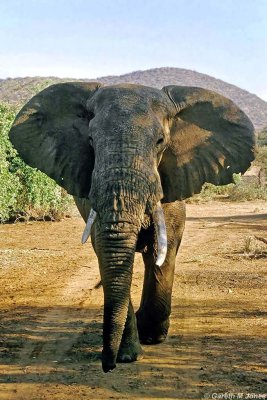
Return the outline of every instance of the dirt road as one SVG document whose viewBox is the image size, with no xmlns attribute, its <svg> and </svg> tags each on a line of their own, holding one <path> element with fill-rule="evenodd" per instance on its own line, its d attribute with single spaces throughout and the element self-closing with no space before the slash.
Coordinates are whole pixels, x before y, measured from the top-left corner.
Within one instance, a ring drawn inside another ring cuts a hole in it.
<svg viewBox="0 0 267 400">
<path fill-rule="evenodd" d="M 101 369 L 101 331 L 103 304 L 102 288 L 94 289 L 99 278 L 96 258 L 90 244 L 81 246 L 80 239 L 84 224 L 80 218 L 76 217 L 56 223 L 44 222 L 19 223 L 14 225 L 0 225 L 0 276 L 1 288 L 0 311 L 1 315 L 0 330 L 0 399 L 25 400 L 136 399 L 189 399 L 218 398 L 225 393 L 232 395 L 231 399 L 262 398 L 267 391 L 266 273 L 267 245 L 259 239 L 267 237 L 267 206 L 263 202 L 238 204 L 213 202 L 200 205 L 188 204 L 186 230 L 177 262 L 173 298 L 173 309 L 169 336 L 166 342 L 156 346 L 146 346 L 144 359 L 136 363 L 119 365 L 112 373 L 104 374 Z M 136 255 L 132 296 L 136 309 L 140 299 L 143 271 L 141 256 Z"/>
</svg>

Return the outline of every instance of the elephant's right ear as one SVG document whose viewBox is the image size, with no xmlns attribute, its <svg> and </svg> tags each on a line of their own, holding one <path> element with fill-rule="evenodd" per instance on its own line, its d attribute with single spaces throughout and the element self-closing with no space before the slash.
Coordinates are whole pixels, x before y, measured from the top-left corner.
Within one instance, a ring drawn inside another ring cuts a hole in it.
<svg viewBox="0 0 267 400">
<path fill-rule="evenodd" d="M 81 197 L 88 197 L 91 184 L 91 176 L 94 165 L 94 154 L 89 142 L 88 128 L 91 117 L 86 108 L 86 103 L 101 85 L 95 82 L 71 82 L 53 85 L 42 91 L 31 99 L 22 109 L 17 116 L 10 131 L 10 140 L 20 155 L 27 164 L 40 170 L 52 178 L 69 193 Z"/>
</svg>

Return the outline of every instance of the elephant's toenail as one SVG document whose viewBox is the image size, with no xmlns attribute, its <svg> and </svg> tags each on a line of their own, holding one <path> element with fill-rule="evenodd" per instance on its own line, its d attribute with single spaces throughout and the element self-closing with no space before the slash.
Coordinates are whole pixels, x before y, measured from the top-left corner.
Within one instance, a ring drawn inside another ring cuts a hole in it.
<svg viewBox="0 0 267 400">
<path fill-rule="evenodd" d="M 129 362 L 133 360 L 131 358 L 130 355 L 123 355 L 121 359 L 123 362 Z"/>
</svg>

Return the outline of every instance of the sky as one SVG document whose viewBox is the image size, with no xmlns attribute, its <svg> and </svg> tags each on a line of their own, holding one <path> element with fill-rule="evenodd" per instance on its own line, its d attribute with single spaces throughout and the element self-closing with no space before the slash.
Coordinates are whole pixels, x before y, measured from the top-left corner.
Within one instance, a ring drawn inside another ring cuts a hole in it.
<svg viewBox="0 0 267 400">
<path fill-rule="evenodd" d="M 173 67 L 189 69 L 210 75 L 245 89 L 267 101 L 267 0 L 22 0 L 0 0 L 0 78 L 34 76 L 51 76 L 92 79 L 108 75 L 119 75 L 134 71 L 162 67 Z"/>
</svg>

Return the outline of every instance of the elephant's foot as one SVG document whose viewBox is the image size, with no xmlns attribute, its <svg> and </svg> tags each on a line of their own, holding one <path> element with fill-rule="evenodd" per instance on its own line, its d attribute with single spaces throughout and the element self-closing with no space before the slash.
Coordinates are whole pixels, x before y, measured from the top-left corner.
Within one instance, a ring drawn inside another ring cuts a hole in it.
<svg viewBox="0 0 267 400">
<path fill-rule="evenodd" d="M 139 341 L 137 337 L 137 340 L 136 340 L 129 342 L 122 342 L 120 346 L 117 358 L 117 362 L 121 362 L 126 363 L 135 361 L 139 360 L 143 358 L 143 351 Z"/>
<path fill-rule="evenodd" d="M 163 342 L 166 338 L 168 333 L 169 325 L 169 318 L 163 321 L 155 321 L 138 311 L 136 315 L 137 319 L 137 323 L 139 335 L 139 339 L 141 343 L 149 345 L 156 344 Z"/>
<path fill-rule="evenodd" d="M 143 351 L 136 333 L 136 340 L 131 340 L 128 336 L 127 341 L 122 341 L 117 356 L 117 358 L 111 350 L 104 350 L 103 348 L 102 355 L 102 368 L 105 373 L 112 371 L 116 366 L 116 362 L 120 362 L 127 363 L 139 360 L 143 357 Z"/>
</svg>

